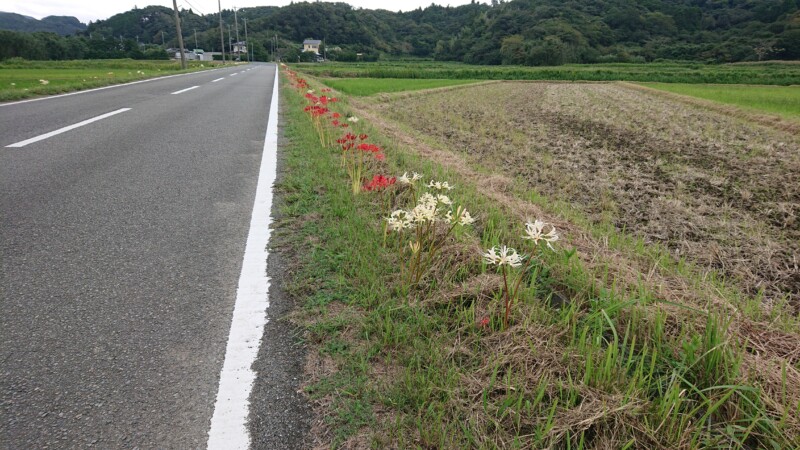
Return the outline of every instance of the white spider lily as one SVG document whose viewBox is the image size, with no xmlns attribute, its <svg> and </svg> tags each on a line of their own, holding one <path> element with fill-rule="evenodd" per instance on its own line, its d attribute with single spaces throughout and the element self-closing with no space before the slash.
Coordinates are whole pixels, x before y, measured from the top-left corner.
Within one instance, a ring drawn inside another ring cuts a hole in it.
<svg viewBox="0 0 800 450">
<path fill-rule="evenodd" d="M 519 255 L 515 249 L 503 245 L 500 247 L 493 247 L 483 254 L 484 260 L 487 264 L 491 264 L 499 266 L 508 265 L 512 267 L 519 267 L 522 263 L 524 259 L 524 256 Z"/>
<path fill-rule="evenodd" d="M 544 241 L 549 248 L 553 249 L 551 243 L 557 241 L 559 238 L 554 226 L 546 224 L 538 219 L 533 222 L 527 222 L 526 225 L 525 235 L 521 237 L 527 240 L 531 240 L 538 245 L 539 241 Z M 549 231 L 545 232 L 544 231 L 545 226 L 549 226 Z"/>
<path fill-rule="evenodd" d="M 450 206 L 453 202 L 445 195 L 439 194 L 436 198 L 439 203 Z"/>
<path fill-rule="evenodd" d="M 390 216 L 385 218 L 387 222 L 387 226 L 388 230 L 393 231 L 402 232 L 404 229 L 412 227 L 413 225 L 412 221 L 407 211 L 400 209 L 392 212 Z"/>
<path fill-rule="evenodd" d="M 411 221 L 418 224 L 428 222 L 435 222 L 437 213 L 436 203 L 424 203 L 420 202 L 417 206 L 410 211 Z"/>
<path fill-rule="evenodd" d="M 459 216 L 459 223 L 463 226 L 469 225 L 475 222 L 475 219 L 471 217 L 469 213 L 466 209 L 458 208 L 461 212 Z"/>
<path fill-rule="evenodd" d="M 450 186 L 448 182 L 446 181 L 440 182 L 431 180 L 428 185 L 429 188 L 440 190 L 451 190 L 456 186 Z"/>
<path fill-rule="evenodd" d="M 353 123 L 357 123 L 359 120 L 357 117 L 353 116 L 352 116 L 347 119 L 348 121 Z"/>
<path fill-rule="evenodd" d="M 461 225 L 464 226 L 472 224 L 475 220 L 471 216 L 467 210 L 461 206 L 456 209 L 455 214 L 456 218 L 454 218 L 453 211 L 447 211 L 444 219 L 447 224 L 452 224 L 453 222 L 457 222 Z"/>
<path fill-rule="evenodd" d="M 421 175 L 413 171 L 411 177 L 408 176 L 408 172 L 404 172 L 403 176 L 398 177 L 398 181 L 401 183 L 406 184 L 412 184 L 421 179 L 422 177 Z"/>
</svg>

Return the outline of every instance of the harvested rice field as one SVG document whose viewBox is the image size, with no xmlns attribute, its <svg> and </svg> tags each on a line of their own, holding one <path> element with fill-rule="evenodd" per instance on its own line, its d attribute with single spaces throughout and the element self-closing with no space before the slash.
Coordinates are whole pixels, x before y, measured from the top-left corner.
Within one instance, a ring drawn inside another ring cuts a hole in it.
<svg viewBox="0 0 800 450">
<path fill-rule="evenodd" d="M 453 152 L 480 173 L 497 174 L 512 178 L 516 187 L 556 213 L 583 216 L 593 227 L 609 226 L 641 238 L 645 245 L 657 244 L 666 247 L 677 262 L 682 260 L 720 274 L 749 294 L 769 303 L 788 301 L 796 310 L 800 305 L 800 140 L 794 128 L 767 126 L 622 84 L 589 84 L 502 82 L 415 95 L 383 96 L 370 106 L 376 114 L 386 117 L 438 147 Z"/>
</svg>

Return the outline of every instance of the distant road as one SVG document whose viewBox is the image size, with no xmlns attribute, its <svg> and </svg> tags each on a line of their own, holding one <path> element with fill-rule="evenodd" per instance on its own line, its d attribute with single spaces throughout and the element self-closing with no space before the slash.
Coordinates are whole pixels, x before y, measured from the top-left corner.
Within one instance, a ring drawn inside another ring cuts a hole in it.
<svg viewBox="0 0 800 450">
<path fill-rule="evenodd" d="M 276 67 L 263 64 L 213 70 L 44 100 L 0 105 L 0 442 L 0 448 L 199 448 L 206 444 L 219 381 L 254 200 Z"/>
</svg>

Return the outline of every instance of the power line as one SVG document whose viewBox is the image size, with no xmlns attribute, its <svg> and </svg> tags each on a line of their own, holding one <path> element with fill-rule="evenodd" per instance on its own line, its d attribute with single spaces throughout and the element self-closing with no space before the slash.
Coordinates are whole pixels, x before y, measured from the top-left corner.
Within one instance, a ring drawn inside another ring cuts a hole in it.
<svg viewBox="0 0 800 450">
<path fill-rule="evenodd" d="M 192 10 L 200 13 L 200 15 L 204 16 L 206 15 L 203 11 L 196 7 L 191 3 L 187 0 L 182 0 L 180 1 L 184 2 L 189 5 L 190 9 L 192 9 Z"/>
</svg>

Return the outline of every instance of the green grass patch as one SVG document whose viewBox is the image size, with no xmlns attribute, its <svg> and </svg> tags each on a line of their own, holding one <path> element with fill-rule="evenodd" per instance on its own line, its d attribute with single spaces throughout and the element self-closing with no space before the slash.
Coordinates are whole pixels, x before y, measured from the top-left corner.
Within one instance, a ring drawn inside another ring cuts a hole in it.
<svg viewBox="0 0 800 450">
<path fill-rule="evenodd" d="M 181 70 L 179 61 L 104 60 L 56 61 L 29 61 L 17 59 L 12 59 L 0 63 L 0 101 L 6 101 L 22 99 L 40 95 L 50 95 L 105 86 L 178 73 L 192 72 L 212 68 L 212 62 L 190 61 L 186 70 Z"/>
<path fill-rule="evenodd" d="M 800 86 L 768 86 L 746 85 L 724 85 L 645 83 L 646 86 L 669 92 L 690 96 L 732 105 L 755 111 L 775 114 L 789 118 L 800 118 Z"/>
<path fill-rule="evenodd" d="M 469 80 L 551 80 L 574 81 L 622 81 L 680 83 L 782 85 L 800 85 L 800 64 L 780 63 L 708 65 L 697 63 L 599 64 L 577 64 L 549 67 L 505 66 L 482 66 L 448 62 L 378 62 L 374 63 L 350 63 L 292 64 L 298 70 L 318 77 L 360 78 L 460 79 Z"/>
<path fill-rule="evenodd" d="M 428 89 L 474 83 L 477 80 L 439 79 L 419 79 L 397 78 L 367 78 L 337 79 L 331 78 L 323 81 L 329 86 L 341 92 L 356 96 L 368 96 L 380 93 L 388 93 Z"/>
</svg>

